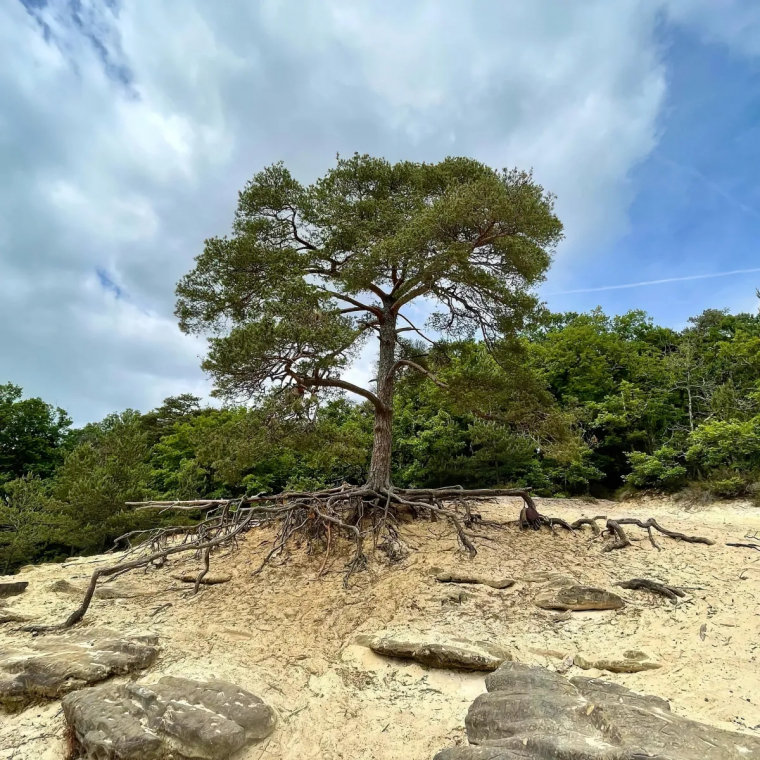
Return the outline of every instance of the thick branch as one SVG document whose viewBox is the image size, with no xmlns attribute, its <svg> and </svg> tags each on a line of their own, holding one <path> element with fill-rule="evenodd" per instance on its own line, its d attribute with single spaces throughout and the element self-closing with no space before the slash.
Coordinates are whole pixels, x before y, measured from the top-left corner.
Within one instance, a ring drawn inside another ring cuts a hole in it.
<svg viewBox="0 0 760 760">
<path fill-rule="evenodd" d="M 363 397 L 368 400 L 381 412 L 385 413 L 389 410 L 384 403 L 373 393 L 369 390 L 340 379 L 307 377 L 299 375 L 289 370 L 287 374 L 305 387 L 333 387 L 342 389 Z"/>
<path fill-rule="evenodd" d="M 409 291 L 395 302 L 393 305 L 392 310 L 396 313 L 406 304 L 418 297 L 430 291 L 429 285 L 421 285 Z"/>
<path fill-rule="evenodd" d="M 438 386 L 442 388 L 448 388 L 447 384 L 441 381 L 434 375 L 417 363 L 407 359 L 401 359 L 396 361 L 389 371 L 388 376 L 389 377 L 393 376 L 397 370 L 403 366 L 407 366 L 414 369 L 427 377 Z"/>
<path fill-rule="evenodd" d="M 383 317 L 383 313 L 381 308 L 371 305 L 365 304 L 347 295 L 334 291 L 328 289 L 318 285 L 318 288 L 327 294 L 351 304 L 358 309 L 364 310 L 374 314 L 381 320 Z"/>
</svg>

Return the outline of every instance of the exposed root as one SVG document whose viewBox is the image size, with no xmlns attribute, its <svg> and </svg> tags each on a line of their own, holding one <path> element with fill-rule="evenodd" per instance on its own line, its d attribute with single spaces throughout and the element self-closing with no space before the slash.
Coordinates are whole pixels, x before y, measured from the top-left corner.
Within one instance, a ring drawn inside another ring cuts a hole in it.
<svg viewBox="0 0 760 760">
<path fill-rule="evenodd" d="M 589 525 L 597 536 L 614 535 L 617 539 L 603 550 L 608 551 L 631 545 L 622 525 L 635 525 L 648 530 L 651 543 L 656 546 L 652 528 L 668 537 L 693 543 L 714 544 L 711 539 L 689 536 L 665 529 L 652 518 L 645 522 L 632 518 L 608 520 L 603 532 L 595 522 L 604 517 L 583 518 L 571 524 L 561 519 L 540 515 L 527 489 L 484 489 L 466 490 L 461 488 L 415 489 L 354 487 L 344 486 L 313 492 L 290 492 L 269 496 L 260 495 L 230 499 L 135 503 L 128 504 L 140 510 L 191 512 L 199 516 L 198 522 L 189 526 L 173 526 L 129 533 L 117 540 L 116 545 L 128 547 L 116 564 L 94 570 L 81 604 L 62 624 L 54 626 L 27 626 L 21 630 L 40 632 L 67 629 L 81 621 L 87 612 L 99 581 L 114 578 L 137 568 L 162 567 L 171 555 L 192 552 L 203 565 L 194 582 L 194 594 L 198 592 L 209 570 L 212 553 L 217 549 L 236 548 L 239 535 L 252 528 L 269 525 L 275 526 L 275 537 L 271 548 L 254 574 L 259 573 L 276 558 L 286 556 L 291 541 L 306 542 L 308 551 L 324 551 L 325 555 L 317 577 L 324 573 L 330 556 L 337 557 L 339 537 L 348 538 L 354 549 L 344 568 L 344 584 L 347 588 L 352 575 L 367 567 L 366 545 L 381 549 L 393 563 L 409 553 L 399 539 L 396 527 L 405 510 L 414 516 L 450 522 L 461 546 L 473 558 L 478 551 L 467 530 L 481 520 L 471 509 L 471 502 L 512 496 L 522 498 L 525 505 L 520 514 L 520 527 L 538 530 L 545 524 L 555 533 L 557 526 L 572 533 L 584 525 Z"/>
<path fill-rule="evenodd" d="M 456 487 L 436 489 L 377 489 L 344 486 L 313 492 L 287 492 L 271 496 L 259 495 L 234 499 L 210 499 L 187 501 L 128 503 L 138 510 L 189 512 L 202 517 L 192 526 L 174 526 L 131 532 L 117 539 L 115 546 L 128 548 L 115 564 L 94 571 L 81 604 L 62 624 L 51 626 L 28 626 L 22 629 L 36 633 L 68 629 L 82 620 L 90 605 L 98 582 L 114 578 L 137 568 L 162 567 L 171 555 L 191 552 L 204 563 L 194 582 L 195 594 L 209 571 L 212 552 L 223 547 L 235 548 L 240 535 L 251 528 L 269 525 L 276 526 L 275 538 L 271 549 L 254 574 L 260 572 L 275 558 L 286 555 L 291 539 L 305 540 L 310 551 L 324 547 L 325 555 L 318 576 L 324 574 L 330 554 L 336 556 L 338 536 L 348 538 L 353 545 L 353 551 L 344 568 L 344 585 L 347 586 L 353 574 L 366 568 L 365 539 L 371 538 L 372 546 L 381 548 L 393 562 L 406 556 L 406 548 L 399 540 L 396 525 L 401 512 L 408 509 L 415 517 L 427 516 L 431 519 L 444 519 L 451 524 L 462 547 L 473 557 L 478 552 L 466 530 L 480 518 L 470 508 L 470 502 L 508 496 L 520 496 L 535 512 L 535 505 L 525 489 L 486 489 L 466 490 Z M 565 522 L 539 516 L 543 524 L 568 526 Z M 457 505 L 464 507 L 465 519 L 464 526 L 457 512 Z"/>
<path fill-rule="evenodd" d="M 607 519 L 605 515 L 600 515 L 593 518 L 581 518 L 575 521 L 571 525 L 571 529 L 577 530 L 588 524 L 596 537 L 600 536 L 602 532 L 596 521 L 599 520 L 605 520 Z"/>
<path fill-rule="evenodd" d="M 668 599 L 676 606 L 679 598 L 684 598 L 686 595 L 682 589 L 646 579 L 639 578 L 635 578 L 628 581 L 618 582 L 615 585 L 625 589 L 638 590 L 646 590 L 659 595 L 663 596 Z"/>
<path fill-rule="evenodd" d="M 657 550 L 661 550 L 654 538 L 653 529 L 670 538 L 690 543 L 697 543 L 709 545 L 714 545 L 714 541 L 708 538 L 696 536 L 689 536 L 685 534 L 669 530 L 660 526 L 654 518 L 643 521 L 636 518 L 620 518 L 615 520 L 611 519 L 607 520 L 606 528 L 602 535 L 615 535 L 615 542 L 604 547 L 603 551 L 607 552 L 631 546 L 631 542 L 622 525 L 634 525 L 647 530 L 650 542 Z"/>
<path fill-rule="evenodd" d="M 573 527 L 564 520 L 560 518 L 548 517 L 539 513 L 536 508 L 535 504 L 529 494 L 524 497 L 525 505 L 521 511 L 519 521 L 520 526 L 523 530 L 527 529 L 540 530 L 541 525 L 547 525 L 555 533 L 555 526 L 561 527 L 573 533 L 575 532 Z"/>
</svg>

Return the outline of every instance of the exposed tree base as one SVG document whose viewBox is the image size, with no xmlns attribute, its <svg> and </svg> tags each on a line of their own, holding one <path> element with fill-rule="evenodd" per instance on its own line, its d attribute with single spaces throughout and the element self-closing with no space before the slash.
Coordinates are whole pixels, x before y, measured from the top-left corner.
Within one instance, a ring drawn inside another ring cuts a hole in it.
<svg viewBox="0 0 760 760">
<path fill-rule="evenodd" d="M 191 552 L 204 563 L 194 582 L 194 593 L 198 592 L 209 570 L 212 551 L 235 545 L 239 536 L 251 528 L 272 525 L 277 527 L 272 547 L 254 574 L 261 572 L 274 558 L 284 553 L 291 539 L 305 540 L 310 551 L 324 550 L 324 558 L 318 575 L 322 576 L 339 538 L 349 539 L 354 547 L 345 568 L 344 585 L 348 586 L 351 576 L 367 566 L 366 545 L 384 552 L 390 561 L 397 561 L 406 555 L 398 534 L 398 526 L 405 514 L 413 518 L 444 519 L 450 523 L 462 547 L 473 557 L 478 552 L 467 530 L 480 520 L 480 515 L 471 510 L 472 502 L 512 496 L 523 498 L 524 504 L 519 520 L 521 528 L 539 530 L 544 525 L 554 531 L 558 526 L 572 533 L 585 525 L 590 526 L 598 538 L 616 535 L 615 543 L 605 547 L 605 551 L 629 546 L 630 542 L 621 525 L 634 524 L 647 529 L 653 544 L 652 527 L 669 537 L 695 543 L 713 544 L 709 539 L 688 536 L 661 528 L 653 518 L 645 522 L 632 518 L 609 520 L 603 532 L 596 523 L 597 518 L 582 518 L 570 524 L 561 519 L 540 515 L 528 491 L 524 489 L 484 489 L 466 490 L 461 488 L 419 489 L 353 487 L 345 486 L 313 492 L 288 492 L 272 496 L 260 495 L 235 499 L 132 503 L 137 510 L 201 512 L 204 519 L 192 526 L 174 526 L 126 534 L 115 541 L 115 547 L 128 546 L 118 563 L 94 571 L 81 604 L 62 624 L 54 626 L 26 626 L 22 630 L 37 632 L 64 630 L 80 622 L 88 609 L 100 579 L 112 579 L 140 567 L 162 567 L 170 555 Z"/>
</svg>

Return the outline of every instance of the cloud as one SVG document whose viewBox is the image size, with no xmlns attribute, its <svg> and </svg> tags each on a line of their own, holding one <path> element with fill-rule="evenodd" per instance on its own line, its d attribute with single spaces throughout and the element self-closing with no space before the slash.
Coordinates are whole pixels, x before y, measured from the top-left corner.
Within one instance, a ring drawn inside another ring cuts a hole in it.
<svg viewBox="0 0 760 760">
<path fill-rule="evenodd" d="M 394 0 L 229 0 L 222 2 L 130 0 L 24 0 L 0 5 L 0 158 L 6 180 L 0 188 L 0 353 L 6 378 L 69 409 L 80 423 L 127 406 L 148 409 L 168 394 L 209 389 L 198 367 L 203 344 L 179 333 L 172 315 L 174 283 L 190 268 L 206 237 L 228 232 L 238 189 L 261 167 L 282 158 L 303 181 L 311 181 L 331 164 L 336 153 L 367 152 L 395 159 L 436 160 L 451 154 L 469 154 L 497 166 L 533 166 L 538 180 L 558 195 L 558 211 L 566 225 L 567 239 L 560 252 L 560 267 L 626 229 L 626 210 L 633 193 L 628 173 L 654 150 L 666 88 L 664 54 L 657 31 L 663 6 L 630 0 L 607 1 Z M 673 2 L 666 4 L 671 17 L 703 28 L 710 5 Z M 371 359 L 363 354 L 353 378 L 371 373 Z"/>
<path fill-rule="evenodd" d="M 664 6 L 671 20 L 690 28 L 704 40 L 708 42 L 726 45 L 739 53 L 752 56 L 760 55 L 760 6 L 752 0 L 668 0 Z"/>
</svg>

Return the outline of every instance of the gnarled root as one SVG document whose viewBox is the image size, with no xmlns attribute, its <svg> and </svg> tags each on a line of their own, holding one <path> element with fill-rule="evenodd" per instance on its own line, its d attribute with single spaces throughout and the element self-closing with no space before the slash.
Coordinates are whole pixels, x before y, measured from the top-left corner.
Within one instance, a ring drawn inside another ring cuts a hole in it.
<svg viewBox="0 0 760 760">
<path fill-rule="evenodd" d="M 312 492 L 287 492 L 270 496 L 259 495 L 234 499 L 214 499 L 186 501 L 128 503 L 138 510 L 191 513 L 202 516 L 197 524 L 131 532 L 117 539 L 115 546 L 128 548 L 113 566 L 99 568 L 93 574 L 81 604 L 62 624 L 54 626 L 28 626 L 22 630 L 37 632 L 67 629 L 81 621 L 89 608 L 97 585 L 102 579 L 112 579 L 137 568 L 164 565 L 169 556 L 191 551 L 204 564 L 194 583 L 194 594 L 198 592 L 209 569 L 212 552 L 223 547 L 236 547 L 238 536 L 255 527 L 274 525 L 276 530 L 272 547 L 255 573 L 261 572 L 272 560 L 286 553 L 291 539 L 297 536 L 306 540 L 309 551 L 322 546 L 326 554 L 318 575 L 324 574 L 330 551 L 335 556 L 337 538 L 342 535 L 353 543 L 353 552 L 345 567 L 343 584 L 347 586 L 352 575 L 367 566 L 366 539 L 371 538 L 373 546 L 383 548 L 392 562 L 400 559 L 404 551 L 396 529 L 400 509 L 409 509 L 414 515 L 446 520 L 451 524 L 462 547 L 473 557 L 478 552 L 466 530 L 479 518 L 470 510 L 470 502 L 519 495 L 535 512 L 535 505 L 525 489 L 484 489 L 466 490 L 461 488 L 415 489 L 354 487 L 344 486 Z M 565 522 L 539 516 L 542 524 L 567 526 Z M 463 524 L 456 510 L 456 504 L 465 505 L 465 520 Z"/>
<path fill-rule="evenodd" d="M 665 536 L 675 540 L 679 540 L 689 543 L 698 543 L 712 546 L 715 542 L 711 539 L 697 536 L 689 536 L 682 533 L 669 530 L 658 524 L 655 518 L 650 518 L 645 521 L 635 518 L 619 518 L 614 520 L 609 518 L 603 535 L 615 535 L 615 542 L 604 547 L 603 551 L 610 551 L 624 548 L 632 544 L 622 525 L 633 525 L 647 530 L 651 544 L 659 551 L 660 549 L 654 538 L 653 529 Z"/>
<path fill-rule="evenodd" d="M 573 527 L 565 521 L 560 518 L 548 517 L 539 513 L 531 496 L 527 492 L 523 496 L 525 504 L 521 511 L 519 521 L 520 526 L 523 530 L 527 529 L 540 530 L 542 525 L 546 525 L 554 532 L 556 526 L 561 527 L 573 533 L 575 532 Z"/>
</svg>

